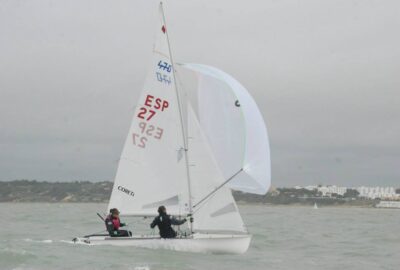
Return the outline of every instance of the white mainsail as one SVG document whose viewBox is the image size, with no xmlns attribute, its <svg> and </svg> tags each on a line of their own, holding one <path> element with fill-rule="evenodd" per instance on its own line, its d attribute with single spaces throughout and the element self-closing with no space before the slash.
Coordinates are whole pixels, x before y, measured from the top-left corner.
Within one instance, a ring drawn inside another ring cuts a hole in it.
<svg viewBox="0 0 400 270">
<path fill-rule="evenodd" d="M 183 157 L 184 142 L 179 114 L 179 110 L 173 73 L 173 68 L 162 11 L 160 6 L 160 23 L 157 30 L 157 36 L 149 73 L 145 82 L 143 91 L 139 99 L 128 135 L 121 156 L 108 208 L 118 208 L 123 215 L 155 215 L 159 205 L 165 205 L 170 213 L 176 215 L 186 215 L 189 210 L 188 188 L 185 162 Z"/>
<path fill-rule="evenodd" d="M 198 112 L 201 128 L 205 133 L 217 162 L 223 173 L 225 179 L 228 179 L 234 175 L 237 174 L 227 185 L 233 189 L 251 193 L 264 194 L 269 190 L 271 178 L 270 151 L 267 130 L 262 116 L 255 102 L 248 92 L 239 82 L 229 75 L 222 71 L 213 67 L 199 64 L 182 64 L 183 67 L 195 72 L 198 76 Z"/>
</svg>

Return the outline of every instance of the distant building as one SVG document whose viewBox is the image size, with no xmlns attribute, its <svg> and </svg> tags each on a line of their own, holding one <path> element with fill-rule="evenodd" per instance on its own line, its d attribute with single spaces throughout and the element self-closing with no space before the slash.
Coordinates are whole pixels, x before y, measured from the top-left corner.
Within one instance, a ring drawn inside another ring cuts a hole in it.
<svg viewBox="0 0 400 270">
<path fill-rule="evenodd" d="M 355 189 L 359 192 L 359 196 L 362 197 L 372 199 L 378 199 L 376 198 L 383 199 L 400 199 L 400 194 L 396 194 L 395 188 L 391 187 L 368 187 L 362 186 Z"/>
<path fill-rule="evenodd" d="M 310 191 L 317 190 L 318 186 L 307 186 L 303 188 Z"/>
<path fill-rule="evenodd" d="M 328 185 L 330 186 L 325 186 L 317 187 L 317 190 L 322 193 L 322 197 L 323 196 L 331 197 L 333 194 L 337 194 L 342 196 L 346 193 L 347 189 L 346 187 L 340 187 L 333 185 Z"/>
<path fill-rule="evenodd" d="M 371 199 L 375 199 L 400 200 L 400 194 L 396 194 L 396 189 L 393 187 L 364 187 L 366 186 L 350 188 L 333 185 L 321 186 L 323 185 L 311 185 L 303 187 L 299 186 L 295 186 L 294 189 L 299 190 L 303 189 L 311 191 L 318 191 L 319 195 L 325 197 L 334 197 L 335 194 L 342 196 L 349 190 L 357 190 L 359 193 L 359 197 Z"/>
</svg>

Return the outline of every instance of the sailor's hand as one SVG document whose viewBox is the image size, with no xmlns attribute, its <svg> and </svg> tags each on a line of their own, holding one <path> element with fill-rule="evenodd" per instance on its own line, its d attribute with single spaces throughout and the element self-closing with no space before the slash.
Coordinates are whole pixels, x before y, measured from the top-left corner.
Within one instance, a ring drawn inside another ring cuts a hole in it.
<svg viewBox="0 0 400 270">
<path fill-rule="evenodd" d="M 188 214 L 187 217 L 188 217 L 190 222 L 193 223 L 194 220 L 192 214 Z M 185 220 L 186 222 L 186 217 Z"/>
<path fill-rule="evenodd" d="M 185 218 L 181 221 L 186 222 L 188 220 Z"/>
</svg>

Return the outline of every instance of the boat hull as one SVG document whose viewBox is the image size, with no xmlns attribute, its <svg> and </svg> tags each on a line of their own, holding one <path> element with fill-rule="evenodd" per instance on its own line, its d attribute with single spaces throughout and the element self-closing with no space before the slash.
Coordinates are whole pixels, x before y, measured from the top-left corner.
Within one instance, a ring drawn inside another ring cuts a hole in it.
<svg viewBox="0 0 400 270">
<path fill-rule="evenodd" d="M 130 246 L 153 249 L 164 249 L 184 252 L 207 253 L 215 253 L 242 254 L 246 252 L 250 244 L 251 239 L 251 235 L 238 235 L 216 234 L 200 234 L 196 233 L 189 237 L 185 238 L 163 239 L 159 237 L 151 236 L 116 237 L 100 236 L 91 236 L 83 238 L 76 238 L 75 242 L 91 245 Z"/>
</svg>

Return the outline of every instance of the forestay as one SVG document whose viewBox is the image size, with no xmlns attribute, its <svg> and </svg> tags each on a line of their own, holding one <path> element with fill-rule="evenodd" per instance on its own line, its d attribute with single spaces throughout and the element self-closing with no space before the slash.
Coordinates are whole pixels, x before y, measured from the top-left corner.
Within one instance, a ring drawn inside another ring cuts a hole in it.
<svg viewBox="0 0 400 270">
<path fill-rule="evenodd" d="M 139 99 L 128 135 L 121 156 L 108 208 L 118 208 L 122 215 L 156 215 L 158 206 L 165 205 L 169 213 L 175 215 L 186 215 L 188 211 L 188 204 L 186 166 L 182 155 L 184 147 L 173 73 L 173 68 L 166 35 L 166 29 L 162 14 L 160 14 L 160 23 L 157 30 L 157 37 L 153 52 L 153 57 L 143 91 Z"/>
<path fill-rule="evenodd" d="M 183 64 L 182 66 L 195 72 L 198 76 L 198 113 L 201 127 L 207 137 L 216 160 L 223 173 L 225 179 L 228 179 L 242 169 L 244 169 L 227 184 L 233 189 L 251 193 L 264 194 L 269 190 L 271 177 L 270 152 L 267 131 L 263 118 L 255 102 L 248 92 L 239 82 L 229 75 L 222 71 L 213 67 L 199 64 Z"/>
</svg>

